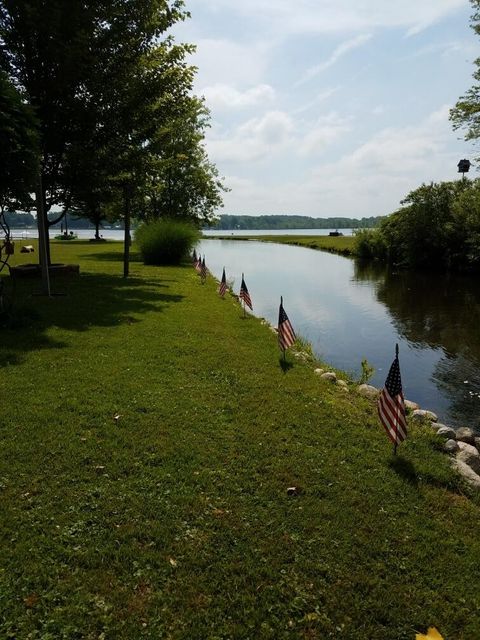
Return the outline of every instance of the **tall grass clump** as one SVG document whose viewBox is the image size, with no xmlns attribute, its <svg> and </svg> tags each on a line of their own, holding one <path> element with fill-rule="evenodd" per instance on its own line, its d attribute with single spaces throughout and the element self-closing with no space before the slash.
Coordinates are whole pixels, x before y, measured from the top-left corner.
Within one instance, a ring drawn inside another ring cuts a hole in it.
<svg viewBox="0 0 480 640">
<path fill-rule="evenodd" d="M 194 225 L 188 222 L 169 219 L 163 219 L 143 223 L 136 231 L 135 237 L 145 264 L 150 265 L 167 265 L 178 264 L 186 258 L 200 238 L 200 232 Z"/>
</svg>

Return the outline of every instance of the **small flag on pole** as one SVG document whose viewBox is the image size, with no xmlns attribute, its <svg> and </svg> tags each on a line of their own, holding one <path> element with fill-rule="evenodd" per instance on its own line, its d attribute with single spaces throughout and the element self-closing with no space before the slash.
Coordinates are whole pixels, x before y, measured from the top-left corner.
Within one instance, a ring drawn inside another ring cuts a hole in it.
<svg viewBox="0 0 480 640">
<path fill-rule="evenodd" d="M 207 270 L 205 262 L 205 257 L 204 255 L 202 262 L 201 260 L 200 274 L 202 282 L 202 283 L 206 280 L 207 274 Z"/>
<path fill-rule="evenodd" d="M 222 277 L 219 288 L 219 295 L 223 298 L 227 290 L 227 284 L 226 279 L 225 268 L 223 268 L 223 272 Z"/>
<path fill-rule="evenodd" d="M 396 454 L 397 445 L 403 441 L 407 435 L 407 428 L 404 399 L 401 380 L 398 355 L 398 345 L 396 345 L 396 356 L 390 368 L 384 387 L 381 392 L 378 401 L 378 411 L 381 422 L 394 445 L 394 453 Z"/>
<path fill-rule="evenodd" d="M 200 275 L 201 269 L 201 265 L 202 263 L 201 256 L 199 255 L 194 263 L 194 267 L 198 274 L 199 273 Z"/>
<path fill-rule="evenodd" d="M 279 344 L 280 348 L 284 351 L 288 348 L 294 344 L 296 338 L 295 333 L 283 306 L 283 297 L 281 297 L 280 305 L 279 309 L 278 332 L 278 336 Z"/>
<path fill-rule="evenodd" d="M 242 279 L 239 296 L 241 300 L 243 300 L 244 304 L 250 308 L 250 310 L 253 310 L 253 308 L 250 296 L 246 285 L 244 279 L 244 275 L 242 272 Z"/>
</svg>

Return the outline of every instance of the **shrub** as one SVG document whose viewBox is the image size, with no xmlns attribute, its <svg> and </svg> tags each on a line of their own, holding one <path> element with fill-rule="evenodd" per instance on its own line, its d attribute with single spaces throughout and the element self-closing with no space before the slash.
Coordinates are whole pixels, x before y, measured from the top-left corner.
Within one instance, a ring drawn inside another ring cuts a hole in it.
<svg viewBox="0 0 480 640">
<path fill-rule="evenodd" d="M 189 222 L 166 219 L 162 219 L 144 223 L 137 229 L 135 237 L 145 264 L 156 265 L 178 264 L 186 258 L 200 238 L 200 232 Z"/>
<path fill-rule="evenodd" d="M 363 229 L 358 231 L 355 235 L 354 253 L 357 258 L 364 260 L 382 260 L 386 258 L 387 250 L 383 237 L 378 229 Z"/>
</svg>

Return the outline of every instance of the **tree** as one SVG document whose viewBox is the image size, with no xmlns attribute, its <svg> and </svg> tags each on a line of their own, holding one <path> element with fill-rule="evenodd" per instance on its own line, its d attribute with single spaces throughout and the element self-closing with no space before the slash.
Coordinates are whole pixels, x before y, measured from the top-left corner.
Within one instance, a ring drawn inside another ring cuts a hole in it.
<svg viewBox="0 0 480 640">
<path fill-rule="evenodd" d="M 150 145 L 150 161 L 145 192 L 145 217 L 157 219 L 163 217 L 176 217 L 192 220 L 198 224 L 207 224 L 213 221 L 217 209 L 222 206 L 222 192 L 226 190 L 216 168 L 208 159 L 203 143 L 205 129 L 208 125 L 209 113 L 202 101 L 188 94 L 181 103 L 177 103 L 175 112 L 169 121 L 158 129 Z"/>
<path fill-rule="evenodd" d="M 32 108 L 39 122 L 41 166 L 42 198 L 45 216 L 53 209 L 61 207 L 62 211 L 46 221 L 48 225 L 57 223 L 72 206 L 77 177 L 83 172 L 78 162 L 92 151 L 91 141 L 102 149 L 114 150 L 112 173 L 118 174 L 121 164 L 124 176 L 129 170 L 127 156 L 137 158 L 147 135 L 146 117 L 159 88 L 158 75 L 164 69 L 156 61 L 156 55 L 166 47 L 158 38 L 177 21 L 185 17 L 182 0 L 122 0 L 112 1 L 54 0 L 0 0 L 0 65 L 25 100 Z M 163 91 L 172 84 L 168 76 L 163 76 Z"/>
<path fill-rule="evenodd" d="M 32 207 L 31 194 L 34 189 L 34 183 L 38 161 L 37 134 L 37 125 L 32 112 L 23 102 L 20 95 L 9 81 L 5 74 L 0 71 L 0 214 L 9 208 L 14 209 L 19 203 L 21 208 L 25 210 Z"/>
<path fill-rule="evenodd" d="M 37 198 L 39 210 L 38 219 L 48 225 L 56 224 L 70 208 L 98 222 L 107 209 L 123 219 L 125 224 L 125 247 L 124 274 L 128 274 L 129 221 L 133 211 L 140 218 L 148 200 L 147 190 L 158 199 L 160 193 L 168 194 L 169 210 L 183 215 L 211 217 L 213 208 L 221 205 L 220 186 L 215 167 L 209 163 L 201 143 L 208 113 L 198 100 L 190 97 L 195 69 L 187 64 L 186 57 L 193 47 L 176 43 L 164 33 L 186 15 L 182 0 L 57 0 L 0 0 L 0 64 L 25 101 L 31 106 L 39 122 L 41 195 Z M 180 136 L 177 127 L 186 127 Z"/>
<path fill-rule="evenodd" d="M 473 74 L 474 84 L 457 102 L 454 108 L 450 109 L 450 120 L 452 121 L 454 130 L 465 129 L 465 139 L 477 141 L 480 137 L 480 58 L 477 58 L 474 62 L 476 69 Z M 471 26 L 478 35 L 480 35 L 480 0 L 470 0 L 474 10 L 471 20 Z"/>
</svg>

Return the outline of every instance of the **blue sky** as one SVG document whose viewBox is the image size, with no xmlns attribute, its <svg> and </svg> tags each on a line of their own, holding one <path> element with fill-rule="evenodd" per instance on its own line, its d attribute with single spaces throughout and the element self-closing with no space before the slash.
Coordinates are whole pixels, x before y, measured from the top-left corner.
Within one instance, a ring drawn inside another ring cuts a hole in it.
<svg viewBox="0 0 480 640">
<path fill-rule="evenodd" d="M 190 61 L 199 67 L 194 92 L 204 96 L 211 113 L 211 126 L 206 139 L 207 150 L 232 192 L 225 194 L 223 214 L 302 214 L 316 217 L 385 215 L 398 208 L 400 200 L 412 189 L 424 182 L 456 178 L 458 159 L 473 156 L 473 147 L 451 129 L 447 111 L 472 84 L 473 60 L 479 56 L 478 39 L 469 26 L 471 6 L 467 0 L 405 0 L 396 3 L 376 0 L 185 0 L 192 17 L 175 29 L 175 39 L 196 44 L 197 50 Z"/>
</svg>

